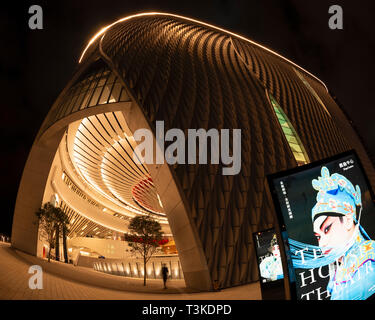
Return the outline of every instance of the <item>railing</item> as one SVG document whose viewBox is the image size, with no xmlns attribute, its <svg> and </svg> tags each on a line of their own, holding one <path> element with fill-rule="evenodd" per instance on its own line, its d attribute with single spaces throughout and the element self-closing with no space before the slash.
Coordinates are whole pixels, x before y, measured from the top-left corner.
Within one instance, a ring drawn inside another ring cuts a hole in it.
<svg viewBox="0 0 375 320">
<path fill-rule="evenodd" d="M 102 209 L 102 207 L 95 201 L 88 196 L 79 188 L 78 188 L 65 171 L 64 171 L 62 175 L 62 178 L 66 185 L 74 192 L 80 197 L 85 200 L 92 205 L 98 208 Z"/>
<path fill-rule="evenodd" d="M 94 270 L 110 274 L 121 276 L 137 278 L 144 278 L 144 270 L 143 261 L 140 259 L 126 260 L 104 259 L 99 259 L 94 258 L 93 266 Z M 184 279 L 182 269 L 179 260 L 177 256 L 172 257 L 166 256 L 161 256 L 150 259 L 146 266 L 147 278 L 150 279 L 162 279 L 162 274 L 161 270 L 164 263 L 166 265 L 169 271 L 168 275 L 170 279 Z"/>
</svg>

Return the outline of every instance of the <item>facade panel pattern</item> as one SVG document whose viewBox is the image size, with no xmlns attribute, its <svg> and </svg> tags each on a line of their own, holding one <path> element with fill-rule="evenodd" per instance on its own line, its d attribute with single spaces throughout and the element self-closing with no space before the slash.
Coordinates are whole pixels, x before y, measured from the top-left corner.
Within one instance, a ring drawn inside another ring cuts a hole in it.
<svg viewBox="0 0 375 320">
<path fill-rule="evenodd" d="M 243 59 L 249 68 L 282 106 L 284 111 L 301 138 L 302 144 L 306 147 L 306 151 L 312 161 L 328 157 L 337 153 L 349 150 L 351 147 L 340 132 L 327 111 L 314 95 L 312 90 L 309 89 L 295 71 L 296 69 L 280 59 L 280 58 L 242 41 L 233 38 L 233 42 L 239 54 Z M 323 85 L 314 80 L 312 80 L 320 89 L 321 94 L 328 95 Z M 309 75 L 304 75 L 303 78 L 308 79 Z M 296 72 L 301 74 L 301 70 Z"/>
<path fill-rule="evenodd" d="M 339 108 L 334 100 L 330 95 L 324 94 L 321 87 L 309 79 L 307 79 L 312 88 L 321 96 L 323 102 L 329 111 L 335 119 L 335 123 L 340 130 L 339 138 L 345 138 L 348 142 L 357 152 L 360 158 L 368 177 L 373 190 L 375 190 L 375 170 L 373 165 L 361 141 L 356 132 L 353 128 L 350 121 L 343 111 Z"/>
</svg>

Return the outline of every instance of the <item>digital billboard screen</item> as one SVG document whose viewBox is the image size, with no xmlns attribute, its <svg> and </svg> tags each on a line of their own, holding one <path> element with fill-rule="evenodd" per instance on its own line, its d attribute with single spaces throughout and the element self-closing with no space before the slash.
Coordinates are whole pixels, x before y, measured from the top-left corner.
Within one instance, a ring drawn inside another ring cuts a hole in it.
<svg viewBox="0 0 375 320">
<path fill-rule="evenodd" d="M 260 278 L 261 283 L 266 283 L 283 279 L 283 271 L 281 258 L 279 246 L 277 240 L 276 233 L 274 229 L 270 229 L 259 232 L 253 234 L 257 257 L 259 270 Z"/>
<path fill-rule="evenodd" d="M 268 176 L 268 180 L 278 215 L 278 219 L 283 236 L 287 240 L 286 257 L 291 264 L 290 269 L 293 273 L 288 277 L 297 299 L 304 300 L 364 300 L 374 297 L 375 289 L 375 218 L 374 197 L 359 159 L 355 152 L 351 151 L 326 160 L 313 163 L 292 170 Z"/>
</svg>

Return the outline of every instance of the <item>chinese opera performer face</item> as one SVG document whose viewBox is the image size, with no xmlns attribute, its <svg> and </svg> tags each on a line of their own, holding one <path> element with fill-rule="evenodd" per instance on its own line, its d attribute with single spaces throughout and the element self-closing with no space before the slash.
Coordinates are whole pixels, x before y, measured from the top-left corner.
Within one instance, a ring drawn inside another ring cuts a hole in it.
<svg viewBox="0 0 375 320">
<path fill-rule="evenodd" d="M 280 252 L 279 247 L 278 245 L 274 245 L 272 248 L 272 253 L 274 257 L 279 258 L 280 256 Z"/>
<path fill-rule="evenodd" d="M 312 209 L 312 218 L 314 233 L 316 237 L 323 256 L 335 256 L 335 261 L 330 263 L 330 279 L 327 288 L 329 292 L 331 300 L 343 300 L 366 299 L 370 296 L 375 293 L 375 245 L 360 224 L 360 217 L 362 209 L 361 192 L 358 184 L 355 189 L 353 185 L 345 176 L 335 173 L 331 175 L 326 167 L 322 167 L 321 172 L 321 177 L 312 181 L 313 188 L 318 191 L 317 198 L 317 202 Z"/>
<path fill-rule="evenodd" d="M 327 254 L 333 249 L 331 248 L 340 247 L 350 242 L 353 237 L 355 230 L 355 226 L 352 216 L 347 216 L 341 215 L 339 216 L 323 215 L 314 220 L 314 233 L 317 239 L 323 254 Z"/>
</svg>

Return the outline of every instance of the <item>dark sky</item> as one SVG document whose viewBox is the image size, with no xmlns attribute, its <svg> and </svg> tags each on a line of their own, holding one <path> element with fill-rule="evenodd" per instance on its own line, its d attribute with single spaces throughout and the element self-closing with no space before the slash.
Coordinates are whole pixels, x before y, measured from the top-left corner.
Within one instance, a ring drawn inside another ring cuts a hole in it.
<svg viewBox="0 0 375 320">
<path fill-rule="evenodd" d="M 36 0 L 32 2 L 19 0 L 3 3 L 0 15 L 1 44 L 0 55 L 0 79 L 1 97 L 0 101 L 1 155 L 2 176 L 0 190 L 2 209 L 0 215 L 0 232 L 10 233 L 15 200 L 24 165 L 34 138 L 50 107 L 75 70 L 79 56 L 88 41 L 100 28 L 128 15 L 146 11 L 161 11 L 183 15 L 216 25 L 240 34 L 264 45 L 292 60 L 320 78 L 337 97 L 359 131 L 371 153 L 375 154 L 375 132 L 373 123 L 375 116 L 372 95 L 375 91 L 373 54 L 375 47 L 375 23 L 372 18 L 375 11 L 375 1 L 369 0 L 353 1 L 307 0 L 247 0 L 181 1 L 105 0 L 52 0 L 46 1 Z M 344 30 L 330 30 L 328 26 L 328 8 L 335 4 L 341 5 L 344 13 Z M 42 7 L 44 16 L 44 30 L 31 30 L 28 26 L 28 8 L 35 3 Z"/>
</svg>

